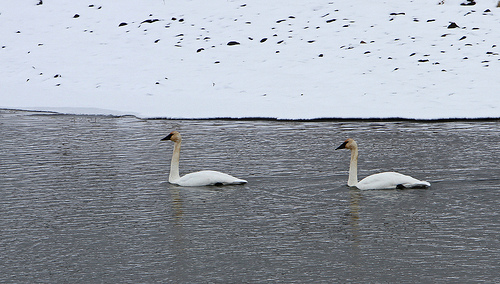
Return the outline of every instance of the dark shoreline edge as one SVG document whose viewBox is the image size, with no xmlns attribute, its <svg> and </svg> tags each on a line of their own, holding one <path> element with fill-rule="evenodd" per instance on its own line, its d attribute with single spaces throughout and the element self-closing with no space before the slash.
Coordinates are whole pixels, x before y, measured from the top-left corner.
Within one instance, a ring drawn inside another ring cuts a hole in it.
<svg viewBox="0 0 500 284">
<path fill-rule="evenodd" d="M 14 109 L 8 108 L 0 108 L 1 112 L 15 111 L 18 112 L 25 112 L 32 115 L 57 115 L 80 116 L 103 117 L 114 117 L 118 118 L 123 117 L 132 117 L 143 120 L 171 120 L 175 121 L 188 120 L 197 121 L 195 120 L 204 121 L 216 120 L 231 121 L 268 121 L 291 122 L 343 122 L 347 121 L 368 122 L 405 122 L 428 123 L 451 122 L 464 122 L 487 121 L 500 121 L 500 117 L 457 118 L 418 119 L 416 118 L 392 117 L 378 117 L 366 118 L 352 117 L 348 118 L 336 117 L 323 117 L 307 119 L 286 119 L 271 117 L 218 117 L 196 118 L 155 117 L 142 118 L 134 115 L 132 115 L 80 114 L 66 113 L 51 111 Z"/>
</svg>

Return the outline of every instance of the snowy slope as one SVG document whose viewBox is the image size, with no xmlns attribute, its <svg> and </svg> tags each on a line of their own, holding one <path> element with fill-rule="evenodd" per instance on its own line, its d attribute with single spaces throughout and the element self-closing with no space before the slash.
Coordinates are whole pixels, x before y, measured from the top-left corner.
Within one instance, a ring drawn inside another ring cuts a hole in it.
<svg viewBox="0 0 500 284">
<path fill-rule="evenodd" d="M 38 6 L 39 0 L 21 1 L 3 1 L 0 7 L 0 107 L 45 110 L 78 113 L 131 114 L 143 117 L 195 118 L 222 117 L 272 117 L 285 119 L 402 117 L 419 119 L 500 117 L 500 11 L 495 0 L 478 1 L 474 6 L 459 5 L 467 0 L 436 0 L 360 1 L 211 0 L 75 1 L 45 0 Z M 457 24 L 456 28 L 450 28 L 451 21 Z"/>
</svg>

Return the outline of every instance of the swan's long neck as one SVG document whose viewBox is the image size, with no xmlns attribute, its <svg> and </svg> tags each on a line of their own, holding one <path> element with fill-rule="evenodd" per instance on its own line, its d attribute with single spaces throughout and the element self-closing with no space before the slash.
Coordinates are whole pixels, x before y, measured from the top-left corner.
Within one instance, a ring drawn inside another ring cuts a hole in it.
<svg viewBox="0 0 500 284">
<path fill-rule="evenodd" d="M 349 186 L 356 186 L 358 182 L 357 173 L 357 165 L 358 155 L 358 151 L 357 147 L 351 150 L 351 156 L 349 172 L 348 185 Z"/>
<path fill-rule="evenodd" d="M 179 166 L 180 154 L 181 142 L 179 141 L 180 142 L 175 142 L 174 147 L 171 163 L 169 177 L 169 183 L 173 183 L 177 182 L 180 178 L 179 171 Z"/>
</svg>

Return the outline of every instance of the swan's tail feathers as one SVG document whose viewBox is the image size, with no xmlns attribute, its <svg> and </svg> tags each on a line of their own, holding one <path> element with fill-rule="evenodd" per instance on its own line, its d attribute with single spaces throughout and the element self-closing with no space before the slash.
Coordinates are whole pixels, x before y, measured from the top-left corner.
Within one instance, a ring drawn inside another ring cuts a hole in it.
<svg viewBox="0 0 500 284">
<path fill-rule="evenodd" d="M 395 187 L 398 189 L 424 189 L 430 187 L 430 183 L 426 181 L 420 181 L 416 183 L 406 184 L 399 184 Z"/>
<path fill-rule="evenodd" d="M 234 178 L 234 180 L 229 181 L 217 182 L 212 185 L 214 185 L 218 186 L 229 185 L 239 185 L 246 184 L 247 182 L 247 181 L 242 179 Z"/>
<path fill-rule="evenodd" d="M 247 181 L 245 180 L 237 180 L 239 181 L 227 182 L 217 182 L 210 185 L 212 185 L 216 186 L 233 185 L 242 185 L 247 183 Z"/>
<path fill-rule="evenodd" d="M 247 182 L 248 181 L 241 179 L 239 179 L 229 184 L 237 185 L 246 184 Z"/>
</svg>

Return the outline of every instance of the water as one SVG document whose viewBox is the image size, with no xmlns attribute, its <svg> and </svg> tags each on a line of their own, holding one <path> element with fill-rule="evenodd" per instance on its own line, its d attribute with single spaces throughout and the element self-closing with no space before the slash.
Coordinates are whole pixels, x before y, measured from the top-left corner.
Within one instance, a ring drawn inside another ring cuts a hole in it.
<svg viewBox="0 0 500 284">
<path fill-rule="evenodd" d="M 500 147 L 498 121 L 443 122 L 425 123 L 410 122 L 330 121 L 307 122 L 196 120 L 142 120 L 132 117 L 51 115 L 16 111 L 0 110 L 0 264 L 0 282 L 5 283 L 245 283 L 268 282 L 302 283 L 389 282 L 431 282 L 436 283 L 499 282 L 500 238 L 500 180 L 498 166 Z M 333 150 L 349 137 L 355 138 L 360 148 L 359 178 L 380 171 L 395 170 L 431 182 L 431 189 L 360 191 L 346 187 L 349 151 Z M 183 188 L 168 184 L 167 179 L 173 143 L 158 141 L 172 130 L 179 130 L 183 135 L 180 174 L 203 169 L 219 170 L 249 180 L 248 185 L 223 187 Z"/>
</svg>

